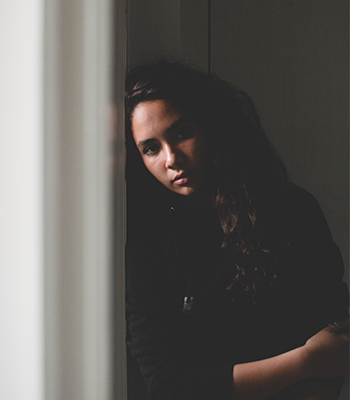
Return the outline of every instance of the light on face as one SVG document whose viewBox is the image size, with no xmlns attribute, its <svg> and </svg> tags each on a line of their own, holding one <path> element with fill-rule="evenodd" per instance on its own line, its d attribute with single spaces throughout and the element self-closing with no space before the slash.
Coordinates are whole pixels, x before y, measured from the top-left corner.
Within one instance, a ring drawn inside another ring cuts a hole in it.
<svg viewBox="0 0 350 400">
<path fill-rule="evenodd" d="M 202 130 L 194 120 L 171 102 L 164 100 L 154 100 L 140 103 L 136 106 L 131 121 L 134 140 L 139 150 L 145 165 L 152 175 L 167 188 L 179 194 L 186 195 L 191 195 L 199 191 L 205 181 L 205 169 L 206 163 L 204 134 Z"/>
</svg>

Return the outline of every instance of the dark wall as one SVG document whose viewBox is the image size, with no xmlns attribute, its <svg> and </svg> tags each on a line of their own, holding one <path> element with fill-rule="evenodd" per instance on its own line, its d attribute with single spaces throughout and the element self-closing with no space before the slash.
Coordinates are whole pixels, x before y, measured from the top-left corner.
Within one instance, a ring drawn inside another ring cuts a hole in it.
<svg viewBox="0 0 350 400">
<path fill-rule="evenodd" d="M 335 240 L 341 248 L 345 263 L 349 264 L 348 246 L 349 240 L 349 126 L 348 122 L 349 102 L 349 12 L 347 0 L 332 1 L 326 0 L 276 0 L 263 2 L 256 0 L 236 1 L 216 0 L 211 2 L 211 67 L 212 71 L 242 88 L 250 94 L 258 107 L 264 127 L 287 165 L 292 180 L 311 192 L 319 201 L 328 221 Z"/>
<path fill-rule="evenodd" d="M 208 51 L 210 42 L 209 37 L 209 2 L 204 0 L 127 0 L 128 4 L 128 65 L 130 69 L 139 63 L 151 61 L 159 58 L 163 56 L 172 56 L 179 57 L 203 69 L 207 70 L 209 61 Z"/>
</svg>

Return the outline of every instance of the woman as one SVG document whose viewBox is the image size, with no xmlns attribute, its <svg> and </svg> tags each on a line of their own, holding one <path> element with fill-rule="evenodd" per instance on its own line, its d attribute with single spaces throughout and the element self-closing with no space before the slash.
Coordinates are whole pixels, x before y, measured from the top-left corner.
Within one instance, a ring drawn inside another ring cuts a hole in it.
<svg viewBox="0 0 350 400">
<path fill-rule="evenodd" d="M 264 134 L 253 103 L 247 95 L 215 77 L 195 71 L 180 64 L 163 61 L 138 68 L 129 75 L 126 85 L 128 209 L 127 291 L 128 345 L 147 383 L 150 396 L 154 399 L 264 399 L 274 396 L 308 399 L 333 399 L 339 389 L 339 380 L 333 378 L 344 376 L 348 370 L 348 334 L 342 332 L 347 326 L 348 295 L 346 286 L 342 281 L 343 267 L 340 252 L 332 240 L 327 224 L 315 199 L 305 191 L 290 184 L 284 166 Z"/>
</svg>

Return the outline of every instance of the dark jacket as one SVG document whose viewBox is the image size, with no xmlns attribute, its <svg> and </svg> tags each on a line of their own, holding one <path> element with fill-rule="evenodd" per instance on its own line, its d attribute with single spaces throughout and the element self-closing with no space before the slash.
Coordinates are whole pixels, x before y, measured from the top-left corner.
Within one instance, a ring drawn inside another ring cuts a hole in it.
<svg viewBox="0 0 350 400">
<path fill-rule="evenodd" d="M 146 210 L 148 217 L 142 220 L 143 225 L 137 229 L 130 227 L 126 255 L 127 274 L 126 309 L 128 324 L 128 347 L 139 365 L 151 398 L 159 400 L 172 399 L 177 400 L 232 399 L 232 369 L 235 364 L 266 358 L 282 353 L 304 344 L 306 340 L 333 320 L 347 316 L 348 300 L 347 286 L 342 282 L 343 265 L 340 253 L 333 241 L 325 219 L 316 200 L 306 191 L 293 187 L 289 191 L 280 216 L 281 234 L 292 250 L 286 271 L 276 290 L 272 290 L 257 304 L 232 301 L 226 289 L 232 271 L 233 257 L 220 249 L 222 234 L 218 220 L 209 206 L 188 206 L 178 197 Z"/>
</svg>

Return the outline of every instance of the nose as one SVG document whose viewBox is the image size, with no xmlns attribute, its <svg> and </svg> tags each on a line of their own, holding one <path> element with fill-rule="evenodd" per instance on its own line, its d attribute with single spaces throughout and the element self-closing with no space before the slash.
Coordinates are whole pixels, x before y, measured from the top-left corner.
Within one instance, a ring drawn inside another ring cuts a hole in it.
<svg viewBox="0 0 350 400">
<path fill-rule="evenodd" d="M 164 150 L 165 152 L 165 165 L 167 169 L 176 169 L 180 168 L 183 164 L 185 159 L 184 155 L 181 151 L 180 149 L 176 148 L 176 146 L 166 145 Z"/>
</svg>

